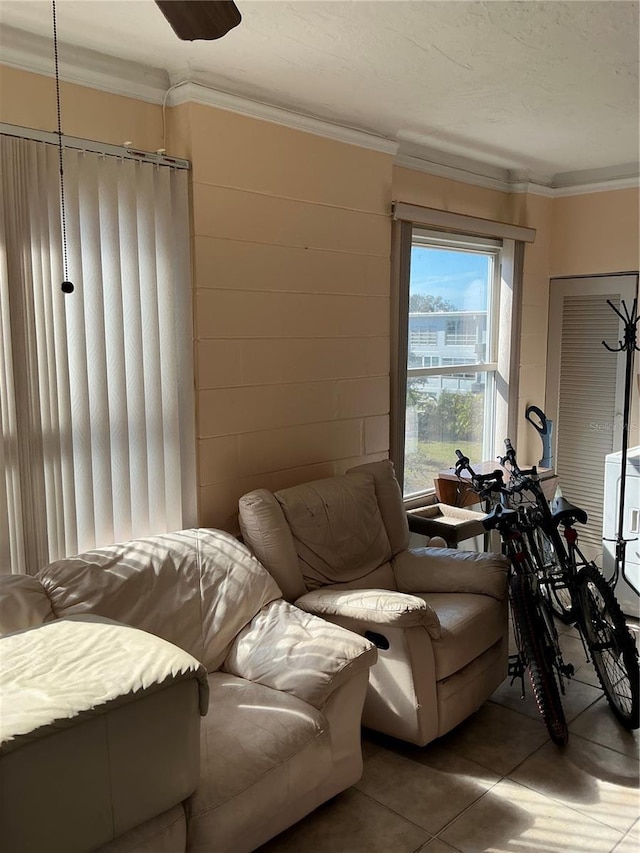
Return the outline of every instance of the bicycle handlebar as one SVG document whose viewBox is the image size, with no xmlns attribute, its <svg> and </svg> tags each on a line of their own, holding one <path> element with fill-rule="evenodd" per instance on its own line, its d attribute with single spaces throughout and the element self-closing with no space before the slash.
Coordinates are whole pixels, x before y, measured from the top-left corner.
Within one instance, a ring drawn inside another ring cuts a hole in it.
<svg viewBox="0 0 640 853">
<path fill-rule="evenodd" d="M 515 452 L 510 440 L 506 438 L 505 443 L 507 454 L 504 459 L 498 460 L 503 464 L 510 461 L 513 473 L 518 481 L 505 484 L 503 470 L 497 469 L 490 473 L 484 474 L 477 474 L 471 466 L 469 458 L 464 455 L 460 449 L 455 450 L 457 461 L 455 467 L 456 476 L 460 477 L 463 469 L 469 473 L 472 487 L 480 497 L 487 497 L 492 493 L 499 493 L 507 495 L 517 494 L 535 487 L 535 483 L 529 478 L 538 474 L 535 466 L 529 469 L 520 469 L 517 464 Z"/>
<path fill-rule="evenodd" d="M 504 441 L 506 452 L 504 457 L 499 457 L 500 464 L 504 466 L 507 464 L 511 467 L 512 474 L 519 478 L 522 477 L 526 477 L 537 476 L 537 466 L 532 466 L 531 468 L 521 469 L 517 463 L 516 452 L 509 438 L 506 438 Z"/>
<path fill-rule="evenodd" d="M 464 455 L 458 448 L 455 451 L 457 458 L 455 469 L 456 474 L 459 478 L 462 470 L 467 470 L 470 476 L 473 489 L 481 496 L 485 496 L 491 492 L 504 490 L 503 473 L 502 469 L 495 469 L 493 472 L 485 474 L 477 474 L 471 466 L 469 458 Z"/>
</svg>

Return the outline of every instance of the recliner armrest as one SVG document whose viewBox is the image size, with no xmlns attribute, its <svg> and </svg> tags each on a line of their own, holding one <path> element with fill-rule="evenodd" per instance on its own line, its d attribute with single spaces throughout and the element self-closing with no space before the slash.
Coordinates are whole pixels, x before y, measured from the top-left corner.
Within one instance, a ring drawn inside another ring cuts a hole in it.
<svg viewBox="0 0 640 853">
<path fill-rule="evenodd" d="M 264 607 L 237 636 L 222 666 L 222 670 L 237 676 L 293 695 L 317 708 L 321 708 L 337 688 L 356 673 L 373 665 L 378 657 L 374 644 L 354 633 L 303 611 L 281 599 Z"/>
<path fill-rule="evenodd" d="M 324 588 L 307 593 L 296 601 L 296 606 L 323 617 L 341 616 L 358 621 L 396 627 L 408 627 L 423 626 L 434 639 L 440 636 L 440 623 L 436 613 L 422 598 L 393 590 L 374 589 L 345 590 Z"/>
<path fill-rule="evenodd" d="M 419 548 L 403 552 L 393 559 L 392 566 L 399 590 L 410 593 L 454 592 L 484 594 L 503 601 L 507 594 L 507 575 L 509 564 L 507 558 L 497 554 L 456 550 L 447 548 Z"/>
</svg>

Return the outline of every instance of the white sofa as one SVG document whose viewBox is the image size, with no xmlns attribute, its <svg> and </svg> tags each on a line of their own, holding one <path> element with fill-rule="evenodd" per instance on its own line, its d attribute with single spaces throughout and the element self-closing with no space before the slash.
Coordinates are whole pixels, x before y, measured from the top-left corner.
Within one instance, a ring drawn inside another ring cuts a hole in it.
<svg viewBox="0 0 640 853">
<path fill-rule="evenodd" d="M 295 608 L 284 600 L 274 580 L 236 539 L 219 531 L 193 529 L 104 548 L 51 564 L 34 577 L 8 575 L 0 579 L 0 712 L 3 718 L 0 758 L 0 846 L 6 850 L 35 853 L 99 850 L 103 853 L 175 853 L 181 851 L 250 852 L 353 783 L 361 776 L 360 721 L 370 668 L 377 652 L 367 640 Z"/>
</svg>

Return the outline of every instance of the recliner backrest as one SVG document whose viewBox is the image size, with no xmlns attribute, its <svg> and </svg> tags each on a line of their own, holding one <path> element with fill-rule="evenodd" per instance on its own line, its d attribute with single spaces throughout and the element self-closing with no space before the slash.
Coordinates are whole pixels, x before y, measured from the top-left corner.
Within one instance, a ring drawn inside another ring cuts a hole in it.
<svg viewBox="0 0 640 853">
<path fill-rule="evenodd" d="M 369 473 L 354 473 L 307 483 L 275 493 L 292 534 L 306 586 L 309 590 L 331 584 L 350 582 L 362 579 L 391 559 L 391 547 L 380 512 L 376 496 L 373 476 Z"/>
<path fill-rule="evenodd" d="M 342 584 L 351 588 L 397 588 L 390 562 L 393 557 L 409 546 L 409 531 L 399 486 L 390 460 L 385 460 L 352 468 L 344 475 L 319 480 L 271 493 L 261 488 L 240 498 L 240 524 L 245 540 L 275 578 L 287 599 L 294 601 L 308 591 L 326 585 Z"/>
<path fill-rule="evenodd" d="M 363 464 L 347 470 L 347 474 L 358 473 L 370 473 L 373 477 L 378 504 L 391 546 L 393 556 L 408 549 L 410 538 L 407 515 L 404 505 L 402 493 L 396 477 L 392 460 L 386 459 L 375 462 Z"/>
</svg>

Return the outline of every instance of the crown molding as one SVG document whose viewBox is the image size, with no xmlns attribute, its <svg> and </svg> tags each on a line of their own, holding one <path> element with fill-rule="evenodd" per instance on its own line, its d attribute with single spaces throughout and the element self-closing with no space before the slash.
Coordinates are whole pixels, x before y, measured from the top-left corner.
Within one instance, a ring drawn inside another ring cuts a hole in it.
<svg viewBox="0 0 640 853">
<path fill-rule="evenodd" d="M 545 185 L 536 183 L 532 181 L 524 181 L 520 180 L 509 183 L 507 192 L 514 194 L 526 194 L 539 196 L 549 198 L 555 197 L 556 193 L 555 188 Z"/>
<path fill-rule="evenodd" d="M 60 77 L 64 81 L 152 103 L 173 106 L 189 102 L 202 104 L 282 125 L 333 140 L 392 155 L 395 165 L 486 189 L 515 194 L 524 193 L 552 198 L 640 187 L 638 163 L 603 169 L 562 173 L 551 176 L 517 172 L 485 162 L 424 146 L 412 139 L 395 140 L 291 110 L 223 92 L 191 79 L 178 80 L 166 70 L 111 56 L 86 48 L 61 42 L 59 46 Z M 0 24 L 1 64 L 52 77 L 54 73 L 52 39 Z"/>
<path fill-rule="evenodd" d="M 562 186 L 555 185 L 556 176 L 552 179 L 551 186 L 531 180 L 510 180 L 508 176 L 503 179 L 482 173 L 488 164 L 477 163 L 478 172 L 474 172 L 469 168 L 461 168 L 412 155 L 398 153 L 394 159 L 394 164 L 403 167 L 440 177 L 510 194 L 528 194 L 551 198 L 603 192 L 640 187 L 640 178 L 639 174 L 622 177 L 615 177 L 616 169 L 594 170 L 593 175 L 601 171 L 602 175 L 601 179 L 582 183 L 578 182 L 584 173 L 562 173 L 562 179 L 568 182 Z M 575 174 L 577 183 L 569 184 L 569 180 Z M 430 148 L 428 157 L 434 157 L 434 152 Z M 621 167 L 628 171 L 628 166 Z M 443 159 L 447 156 L 443 151 Z"/>
<path fill-rule="evenodd" d="M 251 100 L 215 89 L 198 82 L 185 81 L 175 85 L 174 89 L 167 98 L 167 106 L 175 106 L 189 102 L 211 106 L 250 117 L 271 122 L 326 138 L 389 154 L 395 155 L 399 147 L 397 142 L 374 134 L 268 104 Z"/>
<path fill-rule="evenodd" d="M 554 188 L 553 193 L 554 197 L 563 197 L 627 189 L 636 189 L 640 188 L 640 176 L 604 180 L 602 181 Z"/>
<path fill-rule="evenodd" d="M 504 170 L 505 178 L 499 178 L 483 173 L 481 163 L 477 163 L 477 171 L 450 165 L 444 162 L 438 162 L 433 159 L 423 159 L 422 157 L 400 153 L 393 158 L 395 165 L 432 175 L 473 185 L 488 189 L 504 192 L 509 192 L 510 184 L 506 177 L 508 171 Z M 434 157 L 435 151 L 429 150 L 429 157 Z"/>
<path fill-rule="evenodd" d="M 110 56 L 90 49 L 59 42 L 59 68 L 61 80 L 106 92 L 158 104 L 162 103 L 169 85 L 169 74 L 165 70 Z M 4 25 L 0 27 L 0 55 L 2 64 L 53 78 L 55 73 L 52 39 Z"/>
<path fill-rule="evenodd" d="M 638 180 L 640 166 L 639 162 L 634 162 L 610 167 L 559 173 L 553 176 L 553 186 L 557 188 L 570 188 L 578 186 L 588 186 L 605 182 L 611 182 L 625 180 Z"/>
</svg>

